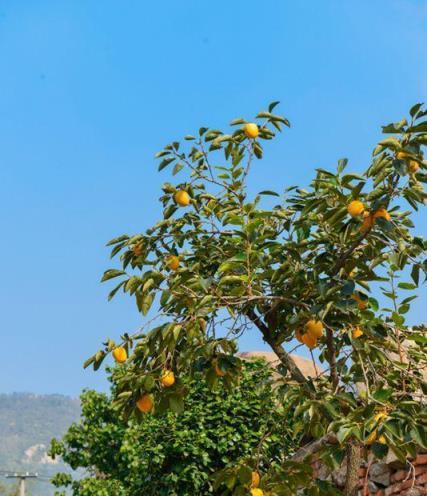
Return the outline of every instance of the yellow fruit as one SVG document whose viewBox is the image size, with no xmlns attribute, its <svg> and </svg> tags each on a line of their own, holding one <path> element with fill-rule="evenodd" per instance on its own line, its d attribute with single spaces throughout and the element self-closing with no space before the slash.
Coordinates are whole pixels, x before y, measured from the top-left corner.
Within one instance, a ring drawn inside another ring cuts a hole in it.
<svg viewBox="0 0 427 496">
<path fill-rule="evenodd" d="M 179 257 L 174 255 L 170 255 L 167 259 L 167 264 L 170 269 L 174 271 L 177 270 L 180 264 L 180 260 Z"/>
<path fill-rule="evenodd" d="M 214 369 L 216 374 L 218 377 L 222 377 L 225 376 L 225 372 L 220 368 L 218 364 L 218 360 L 216 358 L 212 360 L 212 365 Z"/>
<path fill-rule="evenodd" d="M 381 421 L 381 420 L 387 417 L 387 413 L 383 412 L 380 412 L 375 415 L 374 420 L 377 423 Z"/>
<path fill-rule="evenodd" d="M 165 370 L 162 375 L 160 380 L 161 384 L 165 387 L 171 387 L 175 382 L 175 376 L 173 371 L 169 370 Z"/>
<path fill-rule="evenodd" d="M 323 330 L 324 330 L 323 324 L 321 321 L 317 321 L 312 319 L 307 322 L 305 326 L 306 334 L 307 334 L 313 338 L 316 339 L 320 338 L 323 334 Z"/>
<path fill-rule="evenodd" d="M 399 160 L 405 160 L 408 156 L 408 154 L 407 153 L 403 151 L 399 151 L 396 155 L 396 158 Z"/>
<path fill-rule="evenodd" d="M 357 269 L 352 269 L 354 270 L 351 270 L 349 274 L 348 275 L 348 276 L 350 279 L 355 277 L 357 273 Z"/>
<path fill-rule="evenodd" d="M 251 496 L 264 496 L 264 493 L 262 489 L 258 488 L 254 488 L 252 489 L 251 490 Z"/>
<path fill-rule="evenodd" d="M 190 203 L 190 197 L 188 193 L 184 190 L 180 190 L 175 193 L 174 198 L 175 202 L 180 206 L 185 207 L 189 205 Z"/>
<path fill-rule="evenodd" d="M 154 403 L 153 402 L 151 395 L 145 394 L 136 402 L 137 407 L 141 412 L 146 413 L 150 412 L 153 408 Z"/>
<path fill-rule="evenodd" d="M 385 208 L 381 207 L 374 213 L 373 218 L 376 219 L 381 217 L 388 221 L 392 220 L 391 219 L 391 217 L 387 210 Z"/>
<path fill-rule="evenodd" d="M 377 441 L 378 443 L 382 444 L 386 444 L 387 441 L 384 435 L 380 435 Z"/>
<path fill-rule="evenodd" d="M 253 471 L 252 474 L 252 478 L 251 485 L 253 488 L 257 488 L 259 486 L 260 480 L 260 476 L 258 472 L 257 471 Z"/>
<path fill-rule="evenodd" d="M 355 293 L 352 295 L 352 299 L 356 301 L 358 304 L 359 311 L 360 310 L 365 310 L 368 304 L 367 301 L 363 300 L 357 293 Z"/>
<path fill-rule="evenodd" d="M 368 211 L 364 211 L 363 216 L 364 217 L 363 220 L 362 224 L 360 228 L 360 231 L 363 233 L 367 231 L 373 227 L 374 221 L 372 214 Z"/>
<path fill-rule="evenodd" d="M 112 353 L 114 358 L 116 362 L 121 363 L 122 363 L 126 362 L 127 358 L 127 353 L 125 348 L 123 347 L 116 347 L 113 351 Z"/>
<path fill-rule="evenodd" d="M 317 338 L 307 333 L 304 333 L 301 338 L 303 343 L 304 344 L 311 349 L 315 348 L 317 345 Z"/>
<path fill-rule="evenodd" d="M 356 339 L 363 335 L 363 331 L 358 327 L 357 327 L 352 330 L 352 338 L 355 339 Z"/>
<path fill-rule="evenodd" d="M 244 131 L 246 136 L 251 139 L 254 139 L 258 137 L 259 133 L 259 129 L 256 123 L 246 123 L 243 128 Z"/>
<path fill-rule="evenodd" d="M 414 160 L 410 160 L 408 164 L 408 168 L 411 173 L 415 173 L 419 170 L 420 166 L 418 162 Z"/>
<path fill-rule="evenodd" d="M 367 445 L 371 445 L 372 444 L 376 441 L 377 437 L 377 432 L 375 429 L 368 437 L 365 442 Z"/>
<path fill-rule="evenodd" d="M 356 217 L 360 215 L 364 212 L 365 208 L 363 203 L 362 202 L 358 200 L 354 200 L 348 205 L 347 210 L 351 217 Z"/>
</svg>

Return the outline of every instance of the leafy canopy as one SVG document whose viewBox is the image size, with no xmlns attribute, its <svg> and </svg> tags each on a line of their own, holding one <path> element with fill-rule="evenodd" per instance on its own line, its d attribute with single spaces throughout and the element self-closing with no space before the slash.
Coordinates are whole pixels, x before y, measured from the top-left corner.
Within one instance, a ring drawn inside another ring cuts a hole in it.
<svg viewBox="0 0 427 496">
<path fill-rule="evenodd" d="M 116 407 L 127 417 L 143 417 L 137 406 L 138 399 L 147 394 L 153 397 L 156 411 L 185 411 L 185 388 L 180 378 L 184 374 L 202 373 L 211 389 L 221 382 L 231 391 L 241 376 L 241 362 L 235 355 L 237 339 L 244 333 L 257 330 L 281 361 L 286 402 L 291 406 L 297 429 L 309 439 L 320 439 L 328 433 L 335 433 L 339 445 L 327 446 L 322 456 L 330 463 L 340 464 L 348 441 L 356 441 L 383 457 L 390 448 L 402 460 L 427 444 L 422 396 L 425 386 L 422 371 L 426 369 L 425 328 L 409 328 L 405 322 L 416 288 L 425 280 L 427 243 L 416 232 L 411 213 L 427 204 L 427 196 L 423 185 L 427 180 L 423 149 L 427 142 L 427 113 L 419 103 L 410 109 L 410 117 L 382 128 L 387 137 L 374 149 L 372 161 L 363 174 L 347 173 L 347 160 L 341 159 L 334 171 L 318 169 L 308 189 L 293 187 L 278 192 L 263 191 L 251 198 L 247 191 L 247 177 L 263 156 L 263 146 L 290 123 L 275 112 L 277 101 L 255 117 L 259 134 L 248 137 L 244 119 L 233 120 L 229 132 L 202 127 L 196 136 L 186 136 L 184 143 L 172 142 L 156 155 L 160 161 L 159 170 L 168 169 L 183 179 L 176 184 L 164 183 L 162 190 L 163 218 L 142 234 L 120 236 L 110 241 L 112 256 L 120 259 L 120 268 L 107 269 L 102 281 L 119 280 L 109 297 L 121 290 L 133 297 L 140 312 L 147 317 L 140 333 L 123 335 L 121 344 L 130 354 L 125 371 L 117 384 Z M 296 337 L 315 350 L 325 369 L 315 378 L 305 378 L 288 352 Z M 262 487 L 272 494 L 291 494 L 292 471 L 276 471 L 263 478 Z M 97 369 L 117 344 L 111 340 L 85 363 Z M 171 389 L 162 387 L 159 380 L 164 369 L 172 369 L 178 379 Z M 382 309 L 378 297 L 381 293 L 390 302 Z M 271 208 L 266 196 L 275 198 L 275 205 Z M 319 335 L 311 336 L 315 326 Z"/>
</svg>

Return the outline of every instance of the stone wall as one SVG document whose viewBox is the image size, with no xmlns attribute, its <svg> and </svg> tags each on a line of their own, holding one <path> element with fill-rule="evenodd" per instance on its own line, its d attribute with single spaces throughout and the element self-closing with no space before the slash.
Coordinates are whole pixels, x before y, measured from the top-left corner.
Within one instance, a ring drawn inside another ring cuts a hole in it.
<svg viewBox="0 0 427 496">
<path fill-rule="evenodd" d="M 365 463 L 359 470 L 359 496 L 423 496 L 427 495 L 427 454 L 419 454 L 416 459 L 404 466 L 393 457 L 390 457 L 383 462 Z M 322 466 L 321 462 L 318 460 L 313 462 L 314 477 L 322 479 L 328 479 L 333 481 L 338 487 L 342 489 L 345 481 L 345 463 L 343 469 L 330 473 Z"/>
</svg>

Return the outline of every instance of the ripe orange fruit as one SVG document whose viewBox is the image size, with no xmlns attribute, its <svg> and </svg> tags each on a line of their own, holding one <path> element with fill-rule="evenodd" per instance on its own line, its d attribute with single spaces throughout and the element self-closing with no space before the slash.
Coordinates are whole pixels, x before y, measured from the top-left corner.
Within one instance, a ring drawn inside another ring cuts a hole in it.
<svg viewBox="0 0 427 496">
<path fill-rule="evenodd" d="M 299 329 L 297 329 L 295 333 L 295 336 L 298 341 L 303 344 L 305 343 L 303 341 L 302 338 L 301 330 Z"/>
<path fill-rule="evenodd" d="M 356 301 L 358 304 L 359 311 L 360 310 L 364 310 L 367 308 L 368 302 L 364 300 L 356 293 L 355 292 L 352 296 L 352 299 Z"/>
<path fill-rule="evenodd" d="M 317 338 L 307 333 L 303 334 L 301 338 L 303 343 L 304 344 L 311 349 L 315 348 L 317 345 Z"/>
<path fill-rule="evenodd" d="M 248 138 L 253 139 L 257 138 L 259 134 L 259 129 L 257 124 L 253 123 L 246 123 L 243 128 L 245 134 Z"/>
<path fill-rule="evenodd" d="M 317 340 L 319 338 L 323 335 L 324 327 L 322 322 L 311 319 L 306 323 L 305 327 L 306 333 Z"/>
<path fill-rule="evenodd" d="M 408 166 L 408 168 L 411 173 L 415 173 L 419 170 L 420 166 L 418 162 L 414 160 L 410 160 Z"/>
<path fill-rule="evenodd" d="M 256 471 L 252 471 L 252 474 L 251 487 L 256 488 L 259 486 L 260 480 L 260 476 L 258 472 Z"/>
<path fill-rule="evenodd" d="M 170 255 L 167 259 L 167 264 L 170 269 L 174 271 L 177 270 L 180 264 L 180 260 L 179 257 L 174 255 Z"/>
<path fill-rule="evenodd" d="M 373 218 L 376 219 L 381 217 L 388 221 L 392 220 L 391 219 L 391 217 L 387 210 L 385 208 L 381 207 L 374 213 Z"/>
<path fill-rule="evenodd" d="M 363 335 L 363 331 L 359 328 L 361 327 L 357 327 L 352 330 L 352 338 L 355 339 L 356 339 Z"/>
<path fill-rule="evenodd" d="M 351 217 L 356 217 L 360 215 L 364 212 L 365 208 L 363 203 L 358 200 L 354 200 L 349 203 L 347 210 Z"/>
<path fill-rule="evenodd" d="M 117 363 L 122 363 L 126 362 L 127 358 L 127 352 L 125 348 L 123 347 L 117 347 L 113 350 L 112 354 L 114 358 Z"/>
<path fill-rule="evenodd" d="M 151 395 L 145 394 L 136 402 L 137 407 L 141 412 L 146 413 L 150 412 L 153 408 L 154 403 Z"/>
<path fill-rule="evenodd" d="M 162 375 L 160 380 L 161 384 L 165 387 L 171 387 L 175 382 L 175 376 L 173 371 L 169 370 L 165 370 Z"/>
<path fill-rule="evenodd" d="M 218 363 L 218 359 L 214 358 L 212 361 L 212 365 L 214 369 L 217 376 L 220 377 L 221 377 L 225 376 L 226 373 L 219 367 Z"/>
<path fill-rule="evenodd" d="M 142 253 L 142 246 L 141 244 L 137 244 L 132 248 L 133 254 L 137 257 L 141 255 Z"/>
<path fill-rule="evenodd" d="M 190 197 L 188 193 L 184 190 L 180 190 L 175 193 L 174 198 L 175 202 L 180 206 L 185 207 L 189 205 L 190 203 Z"/>
<path fill-rule="evenodd" d="M 264 493 L 262 489 L 258 488 L 254 488 L 252 489 L 251 490 L 251 496 L 264 496 Z"/>
<path fill-rule="evenodd" d="M 360 228 L 360 231 L 363 233 L 367 231 L 373 227 L 374 221 L 372 214 L 368 211 L 364 211 L 363 216 L 364 217 L 363 220 L 362 224 Z"/>
</svg>

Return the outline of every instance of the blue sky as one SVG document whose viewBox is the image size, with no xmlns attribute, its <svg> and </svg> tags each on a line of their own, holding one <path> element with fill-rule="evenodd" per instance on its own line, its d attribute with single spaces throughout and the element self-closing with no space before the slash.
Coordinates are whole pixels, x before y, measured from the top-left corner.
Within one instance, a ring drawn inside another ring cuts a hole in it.
<svg viewBox="0 0 427 496">
<path fill-rule="evenodd" d="M 379 137 L 380 125 L 403 117 L 413 103 L 427 100 L 427 72 L 425 48 L 427 44 L 427 3 L 423 0 L 299 1 L 234 1 L 166 0 L 159 2 L 96 0 L 2 0 L 0 7 L 0 218 L 1 301 L 0 324 L 2 355 L 0 370 L 0 392 L 29 391 L 40 393 L 56 392 L 77 395 L 82 387 L 105 387 L 105 374 L 82 370 L 82 362 L 106 338 L 137 328 L 141 320 L 132 303 L 123 297 L 107 304 L 107 286 L 99 283 L 100 276 L 109 263 L 105 242 L 118 234 L 140 232 L 160 216 L 159 188 L 168 175 L 157 174 L 153 154 L 166 142 L 192 132 L 201 125 L 225 127 L 232 117 L 250 117 L 272 100 L 281 100 L 280 110 L 292 121 L 292 129 L 266 148 L 266 159 L 257 165 L 252 178 L 252 188 L 258 190 L 308 182 L 315 167 L 334 167 L 338 158 L 349 157 L 352 170 L 361 171 L 369 162 L 371 150 Z M 409 317 L 414 323 L 424 319 L 427 291 L 423 290 Z M 259 349 L 263 345 L 252 332 L 242 343 L 242 349 Z M 419 234 L 426 235 L 427 225 L 425 213 L 420 216 Z"/>
</svg>

